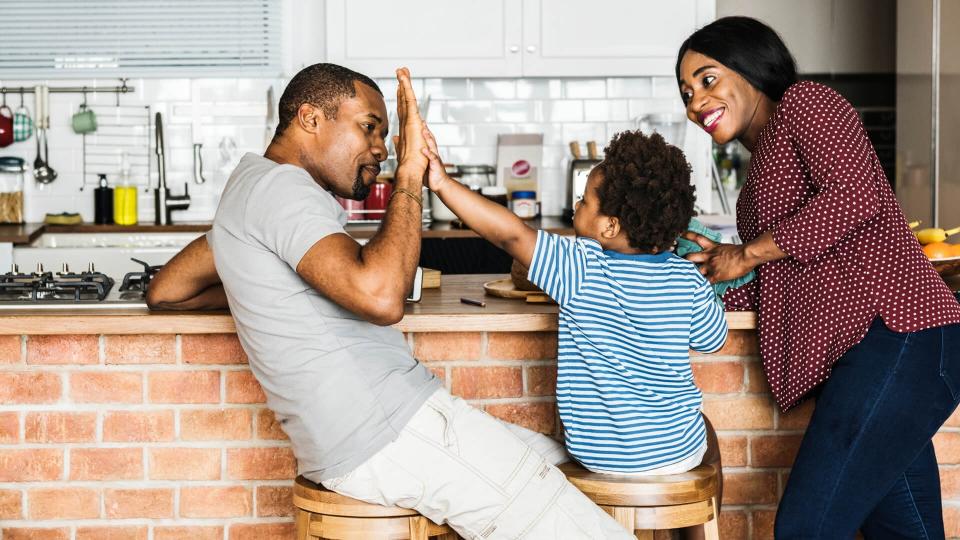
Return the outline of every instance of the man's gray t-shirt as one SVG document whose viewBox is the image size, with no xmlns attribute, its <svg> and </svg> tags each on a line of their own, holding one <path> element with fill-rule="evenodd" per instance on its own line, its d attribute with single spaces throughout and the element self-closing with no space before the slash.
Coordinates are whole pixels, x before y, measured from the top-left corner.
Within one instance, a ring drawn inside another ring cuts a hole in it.
<svg viewBox="0 0 960 540">
<path fill-rule="evenodd" d="M 291 165 L 281 165 L 256 154 L 246 154 L 227 182 L 208 238 L 242 345 L 249 358 L 250 367 L 266 393 L 267 402 L 291 440 L 301 474 L 317 482 L 346 474 L 395 439 L 412 416 L 439 385 L 436 376 L 413 358 L 400 330 L 371 324 L 317 292 L 295 272 L 302 257 L 318 241 L 331 234 L 343 233 L 347 215 L 331 194 L 320 187 L 304 169 Z"/>
</svg>

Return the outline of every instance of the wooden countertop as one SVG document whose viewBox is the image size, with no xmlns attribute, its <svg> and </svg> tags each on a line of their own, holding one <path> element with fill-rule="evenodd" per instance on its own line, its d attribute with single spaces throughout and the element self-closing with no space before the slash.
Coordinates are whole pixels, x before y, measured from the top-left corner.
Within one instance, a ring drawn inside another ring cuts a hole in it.
<svg viewBox="0 0 960 540">
<path fill-rule="evenodd" d="M 407 305 L 405 318 L 395 326 L 403 332 L 520 331 L 556 331 L 558 307 L 553 304 L 529 304 L 521 300 L 492 297 L 483 292 L 483 283 L 508 276 L 475 274 L 469 275 L 443 276 L 441 289 L 424 289 L 421 303 Z M 69 310 L 44 312 L 23 310 L 0 311 L 0 335 L 89 334 L 172 334 L 232 333 L 236 331 L 232 317 L 226 312 L 175 312 L 151 311 L 143 309 L 85 311 Z M 751 312 L 728 312 L 727 319 L 731 329 L 755 329 L 755 315 Z M 472 306 L 459 302 L 462 297 L 486 301 L 486 307 Z"/>
<path fill-rule="evenodd" d="M 184 222 L 168 225 L 141 224 L 128 226 L 118 225 L 104 225 L 89 223 L 73 225 L 49 225 L 38 223 L 0 225 L 0 242 L 10 242 L 16 244 L 28 244 L 45 232 L 67 233 L 182 232 L 207 232 L 211 226 L 211 222 Z M 457 228 L 448 222 L 433 222 L 429 227 L 423 229 L 422 238 L 478 238 L 473 230 Z M 573 234 L 572 226 L 558 217 L 546 217 L 528 221 L 529 225 L 535 229 L 541 229 L 560 234 Z M 348 233 L 355 238 L 371 238 L 378 229 L 377 225 L 348 224 L 345 228 Z"/>
</svg>

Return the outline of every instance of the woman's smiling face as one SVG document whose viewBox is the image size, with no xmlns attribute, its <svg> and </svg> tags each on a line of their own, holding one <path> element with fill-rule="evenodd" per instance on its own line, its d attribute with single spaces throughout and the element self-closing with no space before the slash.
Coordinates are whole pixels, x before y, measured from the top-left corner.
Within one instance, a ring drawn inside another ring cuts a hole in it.
<svg viewBox="0 0 960 540">
<path fill-rule="evenodd" d="M 689 119 L 710 134 L 714 141 L 719 144 L 724 144 L 735 139 L 741 139 L 751 126 L 761 100 L 769 99 L 739 74 L 710 57 L 689 49 L 681 59 L 679 87 Z"/>
</svg>

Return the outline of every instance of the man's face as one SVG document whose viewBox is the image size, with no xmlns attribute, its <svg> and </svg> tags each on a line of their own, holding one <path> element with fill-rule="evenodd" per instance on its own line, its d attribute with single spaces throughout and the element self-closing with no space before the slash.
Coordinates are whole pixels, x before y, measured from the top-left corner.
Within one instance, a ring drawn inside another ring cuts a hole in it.
<svg viewBox="0 0 960 540">
<path fill-rule="evenodd" d="M 387 156 L 385 141 L 388 129 L 386 108 L 383 98 L 375 89 L 355 81 L 356 96 L 342 100 L 335 119 L 328 119 L 317 109 L 318 128 L 306 145 L 301 161 L 319 183 L 341 197 L 358 200 L 365 199 L 380 170 L 379 163 L 385 160 Z"/>
</svg>

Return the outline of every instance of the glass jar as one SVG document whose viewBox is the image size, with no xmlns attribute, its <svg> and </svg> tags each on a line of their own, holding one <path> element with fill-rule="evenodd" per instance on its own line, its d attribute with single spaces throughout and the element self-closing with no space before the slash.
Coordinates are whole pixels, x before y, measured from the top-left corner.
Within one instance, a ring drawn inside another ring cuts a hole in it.
<svg viewBox="0 0 960 540">
<path fill-rule="evenodd" d="M 26 169 L 26 163 L 22 158 L 10 156 L 0 157 L 0 223 L 24 223 L 24 181 Z"/>
<path fill-rule="evenodd" d="M 508 208 L 507 190 L 504 186 L 483 186 L 480 191 L 483 196 L 489 200 Z"/>
<path fill-rule="evenodd" d="M 522 219 L 533 219 L 538 215 L 538 211 L 536 197 L 536 192 L 532 191 L 514 191 L 511 197 L 510 208 L 516 215 Z"/>
</svg>

